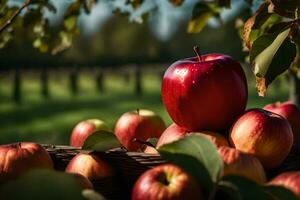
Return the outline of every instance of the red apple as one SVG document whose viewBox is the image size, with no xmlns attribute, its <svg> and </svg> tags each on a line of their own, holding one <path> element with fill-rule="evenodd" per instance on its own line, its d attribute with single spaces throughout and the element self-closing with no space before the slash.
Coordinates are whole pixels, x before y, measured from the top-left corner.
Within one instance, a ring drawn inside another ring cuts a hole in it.
<svg viewBox="0 0 300 200">
<path fill-rule="evenodd" d="M 241 116 L 234 124 L 231 130 L 230 135 L 230 142 L 232 146 L 241 151 L 255 155 L 261 162 L 265 168 L 270 169 L 279 166 L 289 153 L 293 143 L 293 135 L 292 130 L 287 120 L 283 117 L 277 114 L 261 109 L 251 109 Z"/>
<path fill-rule="evenodd" d="M 177 166 L 172 164 L 167 164 L 158 166 L 147 171 L 141 175 L 135 184 L 132 193 L 132 200 L 180 200 L 184 199 L 193 200 L 197 200 L 204 199 L 202 195 L 201 187 L 195 179 Z"/>
<path fill-rule="evenodd" d="M 275 185 L 282 186 L 290 190 L 300 199 L 300 171 L 293 171 L 289 172 L 285 172 L 277 176 L 273 179 L 271 180 L 269 184 L 271 185 Z"/>
<path fill-rule="evenodd" d="M 79 185 L 82 190 L 87 189 L 93 189 L 93 185 L 90 181 L 89 179 L 88 179 L 84 176 L 80 174 L 76 173 L 70 173 L 75 179 Z"/>
<path fill-rule="evenodd" d="M 248 178 L 256 182 L 261 184 L 265 182 L 266 182 L 266 177 L 264 169 L 260 162 L 257 158 L 252 155 L 244 153 L 236 149 L 224 146 L 218 148 L 218 151 L 224 163 L 224 165 L 223 176 L 228 175 L 233 175 L 242 176 L 246 178 Z"/>
<path fill-rule="evenodd" d="M 91 119 L 80 122 L 76 125 L 72 132 L 70 140 L 70 145 L 74 147 L 81 147 L 84 143 L 88 136 L 95 132 L 95 131 L 102 130 L 110 131 L 109 127 L 101 120 L 97 119 Z"/>
<path fill-rule="evenodd" d="M 190 131 L 207 130 L 215 131 L 228 129 L 234 121 L 245 109 L 247 98 L 247 85 L 244 72 L 240 64 L 227 55 L 217 54 L 206 55 L 179 60 L 171 65 L 167 70 L 164 75 L 162 83 L 162 96 L 163 102 L 170 116 L 174 122 L 185 129 Z"/>
<path fill-rule="evenodd" d="M 118 120 L 115 126 L 115 133 L 117 137 L 120 142 L 127 150 L 131 151 L 135 151 L 139 150 L 143 145 L 135 140 L 146 141 L 151 138 L 159 138 L 162 133 L 165 129 L 165 125 L 162 119 L 152 111 L 148 110 L 140 109 L 142 110 L 138 110 L 124 113 Z"/>
<path fill-rule="evenodd" d="M 300 142 L 300 111 L 297 106 L 290 101 L 289 101 L 281 103 L 279 102 L 272 104 L 267 105 L 263 108 L 266 110 L 273 112 L 282 116 L 286 118 L 289 122 L 293 131 L 294 138 L 294 142 Z"/>
<path fill-rule="evenodd" d="M 95 180 L 99 180 L 113 175 L 113 170 L 111 166 L 106 162 L 102 160 L 97 156 L 91 153 L 89 154 L 83 153 L 79 153 L 69 162 L 66 168 L 66 172 L 73 173 L 77 173 L 82 175 L 87 178 L 91 181 Z"/>
<path fill-rule="evenodd" d="M 28 171 L 32 169 L 39 168 L 49 168 L 49 169 L 53 168 L 53 163 L 47 151 L 43 147 L 38 144 L 30 142 L 22 142 L 18 143 L 4 145 L 0 145 L 0 182 L 7 180 L 16 178 Z"/>
<path fill-rule="evenodd" d="M 204 136 L 213 142 L 217 147 L 222 146 L 229 146 L 227 139 L 222 135 L 215 132 L 208 131 L 190 132 L 180 127 L 174 123 L 173 123 L 165 130 L 159 139 L 157 143 L 156 148 L 159 148 L 161 146 L 165 144 L 173 142 L 185 136 L 190 134 L 190 133 L 203 135 Z M 143 151 L 146 153 L 152 154 L 157 152 L 155 149 L 155 148 L 149 147 L 148 147 Z"/>
</svg>

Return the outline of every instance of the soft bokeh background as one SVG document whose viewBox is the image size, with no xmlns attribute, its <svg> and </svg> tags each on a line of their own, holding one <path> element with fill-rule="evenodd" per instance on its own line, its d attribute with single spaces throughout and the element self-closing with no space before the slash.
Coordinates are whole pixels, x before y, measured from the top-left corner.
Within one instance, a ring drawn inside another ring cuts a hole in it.
<svg viewBox="0 0 300 200">
<path fill-rule="evenodd" d="M 105 121 L 112 128 L 120 115 L 127 111 L 139 108 L 151 109 L 161 115 L 167 124 L 172 123 L 161 102 L 160 88 L 163 72 L 173 61 L 194 55 L 192 47 L 199 44 L 202 54 L 215 52 L 227 54 L 243 63 L 245 55 L 242 51 L 242 45 L 235 26 L 234 16 L 241 14 L 246 7 L 243 1 L 235 1 L 231 10 L 224 10 L 221 16 L 223 24 L 216 20 L 211 20 L 202 33 L 193 35 L 186 33 L 186 23 L 192 13 L 188 11 L 196 0 L 187 0 L 183 7 L 175 8 L 167 1 L 151 0 L 137 12 L 128 17 L 118 14 L 113 14 L 112 9 L 119 6 L 123 9 L 129 9 L 118 0 L 112 5 L 100 1 L 90 15 L 83 14 L 80 18 L 81 35 L 76 39 L 72 48 L 58 55 L 42 54 L 33 48 L 25 33 L 16 33 L 17 37 L 5 48 L 0 50 L 0 144 L 25 140 L 43 143 L 68 144 L 70 134 L 76 123 L 82 120 L 92 118 L 99 118 Z M 287 77 L 283 75 L 272 84 L 265 99 L 257 96 L 255 89 L 255 83 L 248 64 L 243 65 L 248 78 L 249 93 L 248 108 L 259 107 L 271 102 L 286 100 L 288 96 L 288 82 Z M 45 13 L 49 19 L 54 31 L 56 26 L 61 20 L 63 11 L 70 1 L 52 1 L 60 8 L 56 14 Z M 141 23 L 143 10 L 156 8 L 149 20 Z M 43 92 L 43 87 L 48 86 L 48 95 Z M 141 86 L 139 91 L 139 79 Z"/>
</svg>

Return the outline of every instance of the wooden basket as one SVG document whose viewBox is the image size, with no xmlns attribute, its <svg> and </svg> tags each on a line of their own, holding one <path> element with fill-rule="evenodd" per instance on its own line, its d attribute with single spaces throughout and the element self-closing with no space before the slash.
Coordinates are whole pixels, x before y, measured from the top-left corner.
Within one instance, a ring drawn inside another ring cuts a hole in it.
<svg viewBox="0 0 300 200">
<path fill-rule="evenodd" d="M 130 199 L 130 195 L 133 185 L 137 179 L 142 173 L 148 169 L 164 163 L 166 162 L 158 155 L 141 153 L 137 152 L 128 152 L 121 148 L 117 148 L 101 153 L 96 153 L 100 158 L 105 160 L 109 162 L 113 165 L 116 170 L 116 176 L 114 177 L 104 179 L 100 181 L 93 181 L 94 188 L 109 200 L 122 199 Z M 49 153 L 53 160 L 55 165 L 55 169 L 63 171 L 68 163 L 74 156 L 80 152 L 88 152 L 77 148 L 68 146 L 54 145 L 43 145 L 44 147 Z M 269 179 L 273 177 L 282 172 L 289 171 L 300 170 L 300 144 L 295 144 L 292 149 L 289 155 L 280 167 L 266 172 Z"/>
</svg>

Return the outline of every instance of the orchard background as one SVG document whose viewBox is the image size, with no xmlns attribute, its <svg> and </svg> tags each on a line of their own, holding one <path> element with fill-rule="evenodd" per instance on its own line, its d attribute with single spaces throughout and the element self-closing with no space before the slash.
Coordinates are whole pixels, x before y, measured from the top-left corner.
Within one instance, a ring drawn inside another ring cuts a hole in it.
<svg viewBox="0 0 300 200">
<path fill-rule="evenodd" d="M 259 107 L 272 102 L 291 99 L 299 105 L 300 84 L 297 76 L 299 64 L 297 49 L 299 34 L 299 2 L 290 0 L 255 0 L 251 1 L 241 0 L 221 0 L 217 1 L 181 0 L 74 0 L 28 0 L 24 1 L 10 0 L 1 0 L 0 5 L 0 127 L 0 139 L 1 143 L 29 140 L 41 143 L 68 144 L 68 139 L 73 126 L 79 121 L 89 118 L 101 118 L 112 127 L 119 116 L 126 111 L 138 108 L 148 108 L 160 114 L 167 123 L 172 123 L 161 103 L 160 86 L 163 72 L 174 61 L 194 55 L 192 48 L 195 44 L 200 46 L 202 54 L 214 52 L 228 54 L 242 63 L 247 76 L 249 92 L 248 108 Z M 269 86 L 264 98 L 257 95 L 256 81 L 261 95 L 265 92 L 264 86 Z M 262 49 L 270 47 L 273 54 L 264 55 Z M 279 37 L 280 41 L 270 45 Z M 244 23 L 249 20 L 243 32 Z"/>
</svg>

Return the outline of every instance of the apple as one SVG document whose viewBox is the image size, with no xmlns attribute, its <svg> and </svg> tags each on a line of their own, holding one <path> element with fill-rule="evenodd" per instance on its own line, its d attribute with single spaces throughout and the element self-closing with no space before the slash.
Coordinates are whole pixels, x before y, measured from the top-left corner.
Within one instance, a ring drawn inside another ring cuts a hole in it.
<svg viewBox="0 0 300 200">
<path fill-rule="evenodd" d="M 111 166 L 106 162 L 105 161 L 100 159 L 99 157 L 92 153 L 80 153 L 75 156 L 75 157 L 71 159 L 67 166 L 65 171 L 69 173 L 77 173 L 82 175 L 87 178 L 91 181 L 98 180 L 100 180 L 104 178 L 109 177 L 113 175 L 113 170 Z"/>
<path fill-rule="evenodd" d="M 173 123 L 163 132 L 157 143 L 156 148 L 158 148 L 163 145 L 169 143 L 173 142 L 183 137 L 192 133 L 194 134 L 198 134 L 202 135 L 206 137 L 214 143 L 217 147 L 222 146 L 229 146 L 227 139 L 222 135 L 215 132 L 208 131 L 190 132 L 181 127 L 174 123 Z M 157 153 L 157 151 L 153 148 L 148 146 L 144 151 L 145 153 L 152 154 Z"/>
<path fill-rule="evenodd" d="M 236 149 L 224 146 L 218 148 L 219 155 L 220 155 L 224 163 L 224 165 L 223 176 L 228 175 L 233 175 L 242 176 L 249 179 L 261 184 L 266 182 L 266 177 L 264 169 L 262 165 L 258 159 L 252 155 L 244 153 Z"/>
<path fill-rule="evenodd" d="M 177 166 L 172 164 L 164 164 L 153 168 L 143 173 L 136 182 L 133 188 L 132 193 L 132 200 L 181 200 L 179 199 L 197 200 L 204 199 L 202 194 L 201 187 L 197 181 L 183 170 Z"/>
<path fill-rule="evenodd" d="M 247 101 L 247 85 L 245 75 L 241 65 L 229 56 L 221 54 L 208 54 L 206 55 L 183 59 L 172 64 L 167 70 L 164 75 L 161 88 L 163 102 L 167 111 L 174 122 L 185 129 L 191 131 L 208 130 L 215 131 L 224 130 L 230 127 L 234 121 L 245 109 Z"/>
<path fill-rule="evenodd" d="M 288 172 L 285 172 L 281 174 L 280 174 L 274 178 L 269 182 L 269 185 L 275 185 L 282 186 L 290 190 L 300 199 L 300 171 L 292 171 Z"/>
<path fill-rule="evenodd" d="M 0 183 L 10 179 L 14 179 L 32 169 L 39 168 L 46 168 L 53 169 L 53 163 L 49 154 L 43 147 L 38 144 L 30 142 L 20 142 L 18 143 L 8 144 L 4 145 L 0 145 Z"/>
<path fill-rule="evenodd" d="M 149 110 L 142 109 L 124 113 L 117 121 L 115 127 L 115 134 L 122 145 L 129 151 L 136 151 L 140 149 L 143 145 L 136 140 L 145 141 L 151 138 L 159 138 L 166 127 L 163 121 L 158 115 L 153 112 Z"/>
<path fill-rule="evenodd" d="M 90 119 L 81 122 L 76 125 L 72 132 L 70 139 L 70 145 L 74 147 L 81 147 L 84 143 L 84 142 L 88 137 L 90 135 L 96 131 L 101 130 L 110 131 L 110 129 L 102 120 L 96 119 Z"/>
<path fill-rule="evenodd" d="M 293 131 L 294 141 L 295 142 L 300 142 L 300 111 L 298 107 L 290 101 L 288 101 L 281 103 L 279 102 L 272 104 L 267 105 L 263 108 L 266 110 L 273 112 L 282 116 L 286 118 L 289 122 Z"/>
<path fill-rule="evenodd" d="M 88 179 L 84 176 L 80 174 L 76 173 L 70 173 L 70 175 L 72 175 L 75 179 L 76 181 L 79 185 L 82 190 L 87 189 L 93 189 L 93 184 L 91 183 L 89 179 Z"/>
<path fill-rule="evenodd" d="M 271 169 L 279 166 L 289 153 L 293 143 L 293 135 L 292 130 L 287 120 L 283 117 L 277 114 L 261 109 L 251 109 L 238 118 L 232 127 L 229 139 L 232 146 L 241 151 L 252 154 L 258 158 L 266 169 Z"/>
</svg>

